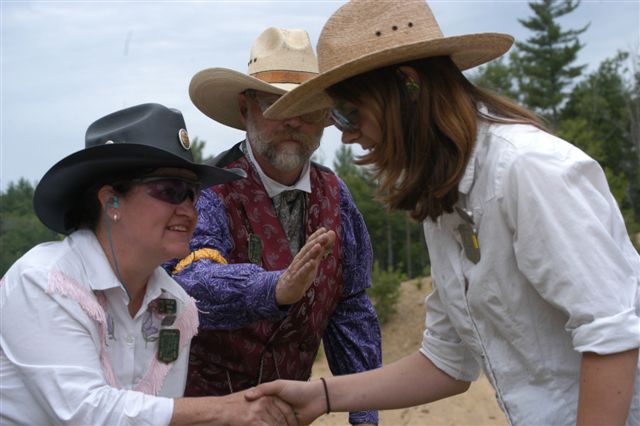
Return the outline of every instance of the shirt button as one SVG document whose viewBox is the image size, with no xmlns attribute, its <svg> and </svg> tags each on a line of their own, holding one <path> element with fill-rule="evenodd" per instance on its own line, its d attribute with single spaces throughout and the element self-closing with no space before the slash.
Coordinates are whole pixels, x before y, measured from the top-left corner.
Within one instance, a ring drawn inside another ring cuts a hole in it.
<svg viewBox="0 0 640 426">
<path fill-rule="evenodd" d="M 134 343 L 135 339 L 133 336 L 129 335 L 128 337 L 127 335 L 126 341 L 127 343 L 132 344 Z"/>
</svg>

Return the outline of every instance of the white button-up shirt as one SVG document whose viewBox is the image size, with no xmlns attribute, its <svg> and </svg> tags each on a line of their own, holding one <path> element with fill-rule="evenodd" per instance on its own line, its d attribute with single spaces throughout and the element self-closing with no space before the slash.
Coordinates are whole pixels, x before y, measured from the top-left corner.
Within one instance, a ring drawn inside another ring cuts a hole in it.
<svg viewBox="0 0 640 426">
<path fill-rule="evenodd" d="M 469 381 L 477 379 L 481 366 L 495 388 L 498 400 L 511 425 L 570 425 L 576 422 L 581 352 L 609 354 L 640 347 L 640 259 L 629 238 L 622 217 L 600 166 L 576 147 L 531 126 L 480 123 L 476 146 L 459 187 L 460 199 L 458 206 L 472 212 L 479 240 L 480 259 L 476 264 L 466 256 L 458 228 L 465 221 L 459 213 L 444 214 L 437 221 L 425 220 L 424 229 L 432 265 L 434 291 L 427 299 L 427 317 L 421 352 L 445 372 L 456 379 Z M 629 425 L 640 425 L 640 369 L 636 375 L 635 392 L 628 420 Z"/>
<path fill-rule="evenodd" d="M 26 254 L 7 272 L 0 287 L 0 424 L 50 425 L 57 424 L 89 425 L 94 424 L 137 424 L 160 425 L 169 423 L 173 412 L 173 398 L 182 396 L 185 384 L 190 339 L 197 329 L 197 313 L 192 299 L 160 268 L 156 269 L 149 281 L 141 310 L 132 319 L 127 309 L 128 299 L 93 232 L 84 230 L 75 232 L 63 241 L 41 244 Z M 158 337 L 163 317 L 151 312 L 148 305 L 158 297 L 177 300 L 177 319 L 169 328 L 179 329 L 181 333 L 179 356 L 176 362 L 166 364 L 157 360 Z"/>
</svg>

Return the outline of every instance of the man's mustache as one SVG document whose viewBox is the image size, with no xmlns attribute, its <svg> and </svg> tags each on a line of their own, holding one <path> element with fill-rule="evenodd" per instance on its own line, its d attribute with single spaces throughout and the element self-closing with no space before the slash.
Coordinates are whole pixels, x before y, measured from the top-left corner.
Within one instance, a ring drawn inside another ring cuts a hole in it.
<svg viewBox="0 0 640 426">
<path fill-rule="evenodd" d="M 285 131 L 279 132 L 272 138 L 273 142 L 280 142 L 288 140 L 294 140 L 304 145 L 309 145 L 316 142 L 316 137 L 311 135 L 306 134 L 302 132 L 287 130 L 289 131 Z"/>
</svg>

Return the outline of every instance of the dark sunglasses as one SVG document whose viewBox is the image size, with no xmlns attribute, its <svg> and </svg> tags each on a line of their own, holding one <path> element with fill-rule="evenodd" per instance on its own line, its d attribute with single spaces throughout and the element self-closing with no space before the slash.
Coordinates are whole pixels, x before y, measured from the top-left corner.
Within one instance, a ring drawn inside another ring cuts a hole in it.
<svg viewBox="0 0 640 426">
<path fill-rule="evenodd" d="M 134 179 L 131 182 L 144 185 L 149 196 L 164 202 L 175 205 L 179 205 L 188 198 L 195 205 L 200 193 L 201 188 L 200 183 L 186 178 L 161 176 L 147 176 L 142 178 Z"/>
<path fill-rule="evenodd" d="M 245 95 L 256 102 L 263 114 L 270 107 L 279 99 L 281 95 L 265 93 L 250 89 L 244 91 Z M 307 113 L 298 116 L 301 120 L 309 124 L 315 124 L 323 121 L 327 119 L 327 110 L 323 109 Z"/>
<path fill-rule="evenodd" d="M 360 114 L 359 109 L 351 104 L 347 104 L 346 102 L 340 101 L 330 111 L 329 115 L 334 125 L 342 132 L 357 132 L 360 128 Z"/>
</svg>

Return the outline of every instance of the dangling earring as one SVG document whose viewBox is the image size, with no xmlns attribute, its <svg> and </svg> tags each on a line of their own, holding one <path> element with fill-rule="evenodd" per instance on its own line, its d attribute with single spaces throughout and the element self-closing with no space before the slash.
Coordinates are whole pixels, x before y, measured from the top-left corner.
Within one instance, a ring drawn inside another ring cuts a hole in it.
<svg viewBox="0 0 640 426">
<path fill-rule="evenodd" d="M 412 101 L 416 101 L 418 98 L 421 88 L 420 84 L 419 84 L 414 80 L 411 78 L 407 78 L 405 81 L 405 90 L 406 90 L 409 97 Z"/>
<path fill-rule="evenodd" d="M 410 93 L 416 93 L 420 91 L 420 85 L 414 80 L 410 78 L 408 78 L 405 83 L 405 86 L 406 90 Z"/>
<path fill-rule="evenodd" d="M 114 223 L 115 223 L 119 222 L 120 218 L 120 216 L 118 212 L 115 212 L 112 217 Z"/>
<path fill-rule="evenodd" d="M 421 90 L 421 86 L 418 81 L 414 78 L 413 74 L 416 70 L 410 71 L 413 68 L 407 67 L 407 70 L 403 70 L 403 67 L 399 67 L 395 69 L 397 75 L 404 87 L 404 89 L 410 101 L 415 102 L 418 98 Z"/>
</svg>

